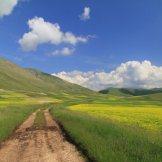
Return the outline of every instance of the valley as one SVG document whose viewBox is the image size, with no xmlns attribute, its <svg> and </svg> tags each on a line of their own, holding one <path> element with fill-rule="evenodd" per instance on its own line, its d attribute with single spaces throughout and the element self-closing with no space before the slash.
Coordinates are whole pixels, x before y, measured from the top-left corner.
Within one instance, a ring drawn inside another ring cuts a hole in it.
<svg viewBox="0 0 162 162">
<path fill-rule="evenodd" d="M 145 90 L 136 90 L 135 96 L 132 91 L 116 89 L 111 89 L 103 93 L 95 92 L 77 85 L 69 83 L 51 75 L 32 69 L 24 69 L 6 60 L 0 60 L 0 148 L 0 161 L 4 162 L 11 161 L 15 162 L 20 161 L 59 161 L 80 162 L 84 161 L 111 162 L 117 161 L 120 162 L 161 162 L 162 160 L 162 110 L 162 94 L 160 90 L 153 90 L 149 92 Z"/>
</svg>

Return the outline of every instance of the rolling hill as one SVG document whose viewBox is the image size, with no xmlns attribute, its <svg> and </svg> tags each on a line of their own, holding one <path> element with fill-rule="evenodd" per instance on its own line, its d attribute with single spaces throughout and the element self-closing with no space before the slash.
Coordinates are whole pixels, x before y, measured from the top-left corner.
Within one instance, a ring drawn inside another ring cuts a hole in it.
<svg viewBox="0 0 162 162">
<path fill-rule="evenodd" d="M 0 89 L 12 90 L 17 91 L 40 92 L 38 93 L 61 93 L 76 94 L 74 93 L 81 94 L 94 93 L 94 92 L 86 88 L 84 88 L 78 85 L 70 83 L 59 78 L 43 72 L 33 69 L 26 69 L 22 68 L 11 62 L 2 58 L 0 58 Z"/>
<path fill-rule="evenodd" d="M 99 91 L 100 93 L 105 94 L 111 94 L 119 96 L 119 95 L 122 96 L 138 96 L 149 95 L 158 94 L 162 94 L 162 88 L 146 89 L 141 89 L 125 88 L 107 88 L 107 89 Z"/>
<path fill-rule="evenodd" d="M 90 95 L 94 94 L 96 95 L 97 93 L 93 91 L 75 84 L 70 83 L 59 78 L 43 72 L 30 68 L 27 69 L 19 67 L 19 66 L 5 59 L 1 58 L 0 59 L 0 89 L 17 91 L 26 92 L 33 92 L 51 94 L 68 94 L 77 95 L 75 94 L 82 95 Z M 100 94 L 106 94 L 119 97 L 143 96 L 147 97 L 151 97 L 151 99 L 162 98 L 162 88 L 156 89 L 142 89 L 120 88 L 107 88 L 107 89 L 100 91 L 99 90 Z M 97 95 L 98 97 L 101 95 Z"/>
<path fill-rule="evenodd" d="M 107 89 L 99 91 L 100 93 L 105 94 L 116 96 L 121 97 L 119 96 L 124 96 L 122 97 L 126 96 L 124 97 L 129 96 L 131 95 L 131 94 L 123 92 L 121 89 L 117 88 L 107 88 Z"/>
</svg>

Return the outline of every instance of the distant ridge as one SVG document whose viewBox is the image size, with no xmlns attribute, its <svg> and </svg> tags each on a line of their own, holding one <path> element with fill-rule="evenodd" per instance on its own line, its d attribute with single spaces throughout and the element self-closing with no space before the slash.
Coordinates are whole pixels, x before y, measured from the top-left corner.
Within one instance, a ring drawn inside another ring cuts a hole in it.
<svg viewBox="0 0 162 162">
<path fill-rule="evenodd" d="M 141 89 L 125 88 L 107 88 L 107 89 L 99 91 L 99 92 L 103 94 L 107 94 L 122 95 L 129 95 L 136 96 L 147 95 L 151 94 L 162 93 L 162 88 L 146 89 Z"/>
</svg>

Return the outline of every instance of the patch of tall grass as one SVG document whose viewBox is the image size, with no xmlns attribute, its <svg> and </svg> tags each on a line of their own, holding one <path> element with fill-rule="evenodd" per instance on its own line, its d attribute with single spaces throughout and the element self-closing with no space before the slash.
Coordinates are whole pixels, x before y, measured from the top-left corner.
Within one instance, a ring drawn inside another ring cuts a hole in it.
<svg viewBox="0 0 162 162">
<path fill-rule="evenodd" d="M 154 131 L 146 130 L 134 125 L 128 125 L 115 121 L 104 118 L 102 119 L 95 116 L 89 115 L 85 112 L 74 111 L 63 108 L 56 108 L 50 109 L 52 114 L 58 121 L 62 123 L 65 129 L 73 140 L 84 150 L 86 149 L 88 155 L 93 159 L 99 162 L 162 162 L 162 133 Z"/>
<path fill-rule="evenodd" d="M 37 104 L 33 105 L 29 104 L 28 105 L 18 104 L 19 105 L 9 106 L 0 106 L 0 142 L 9 137 L 15 128 L 16 128 L 30 115 L 33 111 L 37 111 L 35 110 L 41 106 Z"/>
<path fill-rule="evenodd" d="M 42 109 L 38 111 L 36 115 L 36 118 L 35 118 L 33 127 L 37 129 L 42 129 L 46 126 L 46 122 L 43 110 Z"/>
</svg>

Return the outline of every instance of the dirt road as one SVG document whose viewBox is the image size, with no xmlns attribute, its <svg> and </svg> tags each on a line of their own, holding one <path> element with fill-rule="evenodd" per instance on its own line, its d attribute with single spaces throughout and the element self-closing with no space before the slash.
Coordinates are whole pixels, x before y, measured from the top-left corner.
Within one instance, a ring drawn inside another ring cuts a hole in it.
<svg viewBox="0 0 162 162">
<path fill-rule="evenodd" d="M 76 147 L 65 140 L 58 125 L 57 124 L 52 118 L 48 110 L 44 110 L 44 114 L 46 122 L 46 127 L 40 130 L 38 130 L 34 128 L 33 127 L 34 120 L 36 116 L 36 113 L 34 113 L 24 122 L 10 139 L 3 144 L 0 150 L 0 162 L 85 162 L 84 158 L 83 158 L 77 150 Z"/>
</svg>

